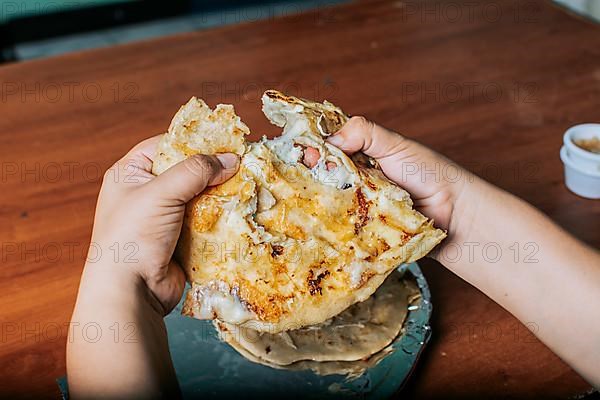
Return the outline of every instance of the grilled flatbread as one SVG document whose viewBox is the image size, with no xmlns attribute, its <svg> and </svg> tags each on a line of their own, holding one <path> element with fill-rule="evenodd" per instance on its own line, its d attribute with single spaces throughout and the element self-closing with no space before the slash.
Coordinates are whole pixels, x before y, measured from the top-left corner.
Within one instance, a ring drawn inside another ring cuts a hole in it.
<svg viewBox="0 0 600 400">
<path fill-rule="evenodd" d="M 433 227 L 433 222 L 413 209 L 409 195 L 386 178 L 373 160 L 359 153 L 351 158 L 323 139 L 343 126 L 348 118 L 339 108 L 327 102 L 317 103 L 289 96 L 270 90 L 263 95 L 263 111 L 272 123 L 283 128 L 282 136 L 253 143 L 244 142 L 243 137 L 249 130 L 235 114 L 232 107 L 220 105 L 212 112 L 203 101 L 193 99 L 180 109 L 160 144 L 153 171 L 158 174 L 184 158 L 197 153 L 235 152 L 242 155 L 239 171 L 232 179 L 218 186 L 210 188 L 188 204 L 176 257 L 184 268 L 191 286 L 184 305 L 184 314 L 202 319 L 215 319 L 234 325 L 249 324 L 256 331 L 275 333 L 321 323 L 338 314 L 353 304 L 367 299 L 399 264 L 414 261 L 424 256 L 445 237 L 445 233 Z"/>
<path fill-rule="evenodd" d="M 353 305 L 334 317 L 320 324 L 276 334 L 259 332 L 247 327 L 242 327 L 217 321 L 214 323 L 222 339 L 240 351 L 242 355 L 249 353 L 265 363 L 280 365 L 288 365 L 307 360 L 319 362 L 364 360 L 386 347 L 399 335 L 408 311 L 408 305 L 420 298 L 420 293 L 415 282 L 411 280 L 405 280 L 398 271 L 390 275 L 371 297 L 364 301 Z"/>
<path fill-rule="evenodd" d="M 234 340 L 224 340 L 241 355 L 249 361 L 276 369 L 294 371 L 310 370 L 317 374 L 323 376 L 336 374 L 341 375 L 345 375 L 347 379 L 351 379 L 356 378 L 363 374 L 366 370 L 375 366 L 389 354 L 393 351 L 392 345 L 388 346 L 377 353 L 364 360 L 350 361 L 327 361 L 323 362 L 308 360 L 299 361 L 289 365 L 283 365 L 272 363 L 262 359 L 251 353 Z"/>
</svg>

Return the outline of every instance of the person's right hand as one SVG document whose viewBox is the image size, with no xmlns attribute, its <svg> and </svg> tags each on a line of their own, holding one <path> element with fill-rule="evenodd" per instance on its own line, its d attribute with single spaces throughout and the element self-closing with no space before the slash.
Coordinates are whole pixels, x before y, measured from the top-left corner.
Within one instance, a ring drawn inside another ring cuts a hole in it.
<svg viewBox="0 0 600 400">
<path fill-rule="evenodd" d="M 449 231 L 451 235 L 455 235 L 454 226 L 455 216 L 460 213 L 458 206 L 461 195 L 467 184 L 476 178 L 464 169 L 426 147 L 416 142 L 384 128 L 362 117 L 352 117 L 337 133 L 329 138 L 329 142 L 349 154 L 361 151 L 377 161 L 388 178 L 409 192 L 416 208 L 428 217 L 434 219 L 436 225 Z"/>
</svg>

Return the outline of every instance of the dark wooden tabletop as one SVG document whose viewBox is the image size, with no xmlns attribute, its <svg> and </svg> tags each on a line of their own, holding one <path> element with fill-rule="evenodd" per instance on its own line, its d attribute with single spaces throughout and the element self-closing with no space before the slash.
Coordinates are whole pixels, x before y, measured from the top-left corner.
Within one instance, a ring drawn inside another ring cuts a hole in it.
<svg viewBox="0 0 600 400">
<path fill-rule="evenodd" d="M 65 373 L 65 346 L 67 329 L 90 236 L 95 203 L 103 171 L 140 139 L 165 131 L 174 112 L 192 95 L 204 98 L 209 104 L 231 103 L 257 136 L 276 133 L 260 112 L 261 91 L 270 88 L 313 99 L 330 99 L 351 114 L 361 114 L 424 143 L 537 206 L 578 238 L 596 247 L 600 246 L 600 202 L 576 197 L 565 189 L 559 153 L 563 133 L 570 125 L 597 120 L 600 103 L 600 26 L 569 14 L 546 1 L 466 0 L 462 1 L 370 1 L 320 9 L 306 14 L 249 23 L 240 13 L 241 24 L 143 42 L 0 67 L 1 96 L 0 111 L 0 233 L 2 264 L 0 271 L 0 393 L 50 397 L 59 395 L 54 380 Z M 526 327 L 475 289 L 431 260 L 421 263 L 434 295 L 433 337 L 402 395 L 408 397 L 568 397 L 588 391 L 591 387 L 530 334 Z"/>
</svg>

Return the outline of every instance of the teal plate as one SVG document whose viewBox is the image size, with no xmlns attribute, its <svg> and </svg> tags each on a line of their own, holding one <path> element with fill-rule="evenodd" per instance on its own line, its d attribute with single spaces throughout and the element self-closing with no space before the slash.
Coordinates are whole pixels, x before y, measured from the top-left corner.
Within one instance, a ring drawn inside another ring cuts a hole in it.
<svg viewBox="0 0 600 400">
<path fill-rule="evenodd" d="M 369 399 L 388 398 L 401 387 L 409 376 L 431 334 L 429 323 L 432 310 L 430 292 L 426 281 L 417 263 L 407 264 L 398 268 L 415 279 L 421 291 L 421 300 L 410 308 L 407 317 L 404 334 L 398 338 L 392 346 L 392 351 L 376 365 L 368 369 L 357 378 L 349 379 L 342 375 L 320 376 L 309 370 L 301 371 L 292 371 L 275 369 L 248 361 L 228 345 L 220 341 L 212 323 L 181 316 L 181 304 L 165 318 L 168 333 L 170 350 L 176 372 L 184 398 L 222 399 L 236 397 L 270 399 L 287 398 L 318 399 L 347 397 Z M 66 381 L 62 377 L 58 382 L 64 397 L 68 398 Z"/>
</svg>

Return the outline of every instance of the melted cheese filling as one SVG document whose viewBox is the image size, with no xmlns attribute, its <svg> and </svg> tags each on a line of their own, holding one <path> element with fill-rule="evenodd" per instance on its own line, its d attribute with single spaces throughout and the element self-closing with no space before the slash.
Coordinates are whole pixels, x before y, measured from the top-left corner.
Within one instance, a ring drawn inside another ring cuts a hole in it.
<svg viewBox="0 0 600 400">
<path fill-rule="evenodd" d="M 236 324 L 241 324 L 255 317 L 241 302 L 235 290 L 231 291 L 226 283 L 219 281 L 210 281 L 207 285 L 193 288 L 193 298 L 200 307 L 194 309 L 194 317 L 201 319 L 213 319 L 217 315 Z"/>
<path fill-rule="evenodd" d="M 298 168 L 305 167 L 301 163 L 303 153 L 302 148 L 297 145 L 315 147 L 319 152 L 320 156 L 316 165 L 310 169 L 311 174 L 315 180 L 327 185 L 335 187 L 339 189 L 345 189 L 351 187 L 354 183 L 355 179 L 354 175 L 346 167 L 341 160 L 330 152 L 322 141 L 316 140 L 310 131 L 310 127 L 307 121 L 301 114 L 293 113 L 285 113 L 286 122 L 282 135 L 268 141 L 264 136 L 261 142 L 275 154 L 279 160 L 289 165 L 293 165 Z M 330 170 L 327 167 L 327 162 L 332 162 L 338 166 Z"/>
</svg>

